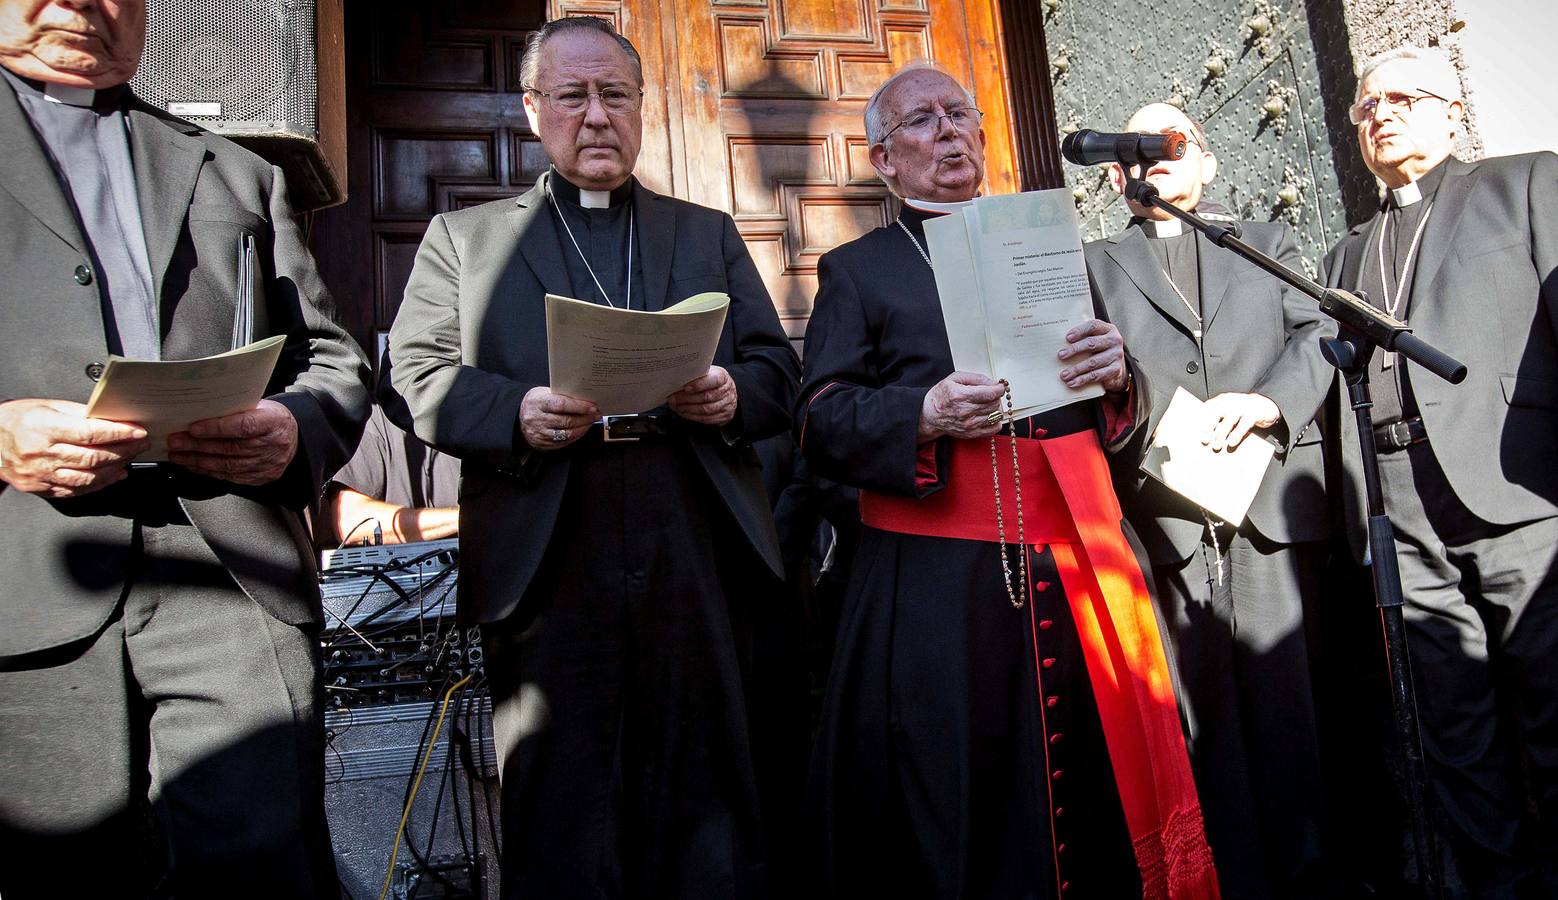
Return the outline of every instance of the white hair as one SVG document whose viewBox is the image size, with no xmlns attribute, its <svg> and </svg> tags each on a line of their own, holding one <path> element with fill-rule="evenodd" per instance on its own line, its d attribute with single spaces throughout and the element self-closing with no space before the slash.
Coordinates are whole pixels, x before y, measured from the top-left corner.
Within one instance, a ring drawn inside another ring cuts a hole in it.
<svg viewBox="0 0 1558 900">
<path fill-rule="evenodd" d="M 932 71 L 944 75 L 958 85 L 967 99 L 968 106 L 977 107 L 973 93 L 959 81 L 942 67 L 928 61 L 920 61 L 907 64 L 894 73 L 875 90 L 867 102 L 864 113 L 864 122 L 868 145 L 874 145 L 883 141 L 890 127 L 884 119 L 884 113 L 881 100 L 899 80 L 914 73 L 922 71 Z"/>
<path fill-rule="evenodd" d="M 1376 55 L 1365 61 L 1358 71 L 1357 97 L 1361 97 L 1364 82 L 1377 70 L 1390 63 L 1405 60 L 1415 64 L 1421 83 L 1415 86 L 1451 102 L 1463 99 L 1459 75 L 1449 56 L 1442 50 L 1435 48 L 1426 49 L 1411 45 L 1404 45 Z"/>
</svg>

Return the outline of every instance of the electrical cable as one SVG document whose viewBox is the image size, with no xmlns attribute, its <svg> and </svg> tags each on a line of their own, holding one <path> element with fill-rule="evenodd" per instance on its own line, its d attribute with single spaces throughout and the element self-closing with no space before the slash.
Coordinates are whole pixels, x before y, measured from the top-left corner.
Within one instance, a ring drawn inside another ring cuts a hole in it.
<svg viewBox="0 0 1558 900">
<path fill-rule="evenodd" d="M 377 523 L 377 517 L 370 516 L 365 518 L 352 527 L 335 549 L 338 551 L 346 547 L 351 538 L 362 526 L 371 522 Z"/>
<path fill-rule="evenodd" d="M 422 757 L 410 789 L 396 832 L 383 886 L 378 896 L 378 900 L 383 900 L 387 897 L 392 880 L 399 849 L 417 792 L 420 786 L 428 761 L 436 747 L 437 740 L 451 699 L 455 692 L 469 682 L 475 676 L 472 672 L 451 686 L 445 693 L 436 723 L 433 728 L 432 739 Z"/>
</svg>

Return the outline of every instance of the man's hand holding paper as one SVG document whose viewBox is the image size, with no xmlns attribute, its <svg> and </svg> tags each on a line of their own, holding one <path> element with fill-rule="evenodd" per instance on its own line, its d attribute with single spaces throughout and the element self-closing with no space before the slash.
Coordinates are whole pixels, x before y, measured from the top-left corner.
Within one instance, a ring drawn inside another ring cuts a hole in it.
<svg viewBox="0 0 1558 900">
<path fill-rule="evenodd" d="M 22 399 L 0 403 L 0 479 L 15 489 L 54 498 L 76 497 L 96 491 L 124 479 L 129 461 L 149 447 L 147 431 L 140 426 L 87 417 L 85 405 L 65 400 Z"/>
<path fill-rule="evenodd" d="M 1069 388 L 1078 389 L 1093 384 L 1100 385 L 1106 392 L 1115 393 L 1124 390 L 1128 382 L 1123 338 L 1114 324 L 1098 319 L 1091 319 L 1066 333 L 1067 344 L 1057 354 L 1060 362 L 1073 363 L 1059 373 L 1059 377 Z"/>
<path fill-rule="evenodd" d="M 520 410 L 520 424 L 523 437 L 532 448 L 543 451 L 553 450 L 568 446 L 583 436 L 590 425 L 601 417 L 600 409 L 594 403 L 555 392 L 548 386 L 539 386 L 529 390 L 522 400 Z"/>
<path fill-rule="evenodd" d="M 984 374 L 956 371 L 931 388 L 923 400 L 918 431 L 919 444 L 944 436 L 962 439 L 985 437 L 996 433 L 1002 427 L 998 415 L 1000 401 L 1005 392 L 1004 386 Z"/>
<path fill-rule="evenodd" d="M 711 366 L 706 374 L 689 382 L 680 390 L 668 397 L 667 402 L 672 412 L 692 422 L 718 427 L 727 424 L 734 418 L 738 403 L 737 389 L 734 381 L 723 367 Z"/>
<path fill-rule="evenodd" d="M 1238 428 L 1249 414 L 1251 427 L 1262 406 L 1248 401 L 1252 398 L 1268 402 L 1266 398 L 1251 394 L 1224 394 L 1204 403 L 1179 386 L 1159 421 L 1140 469 L 1221 520 L 1237 526 L 1242 523 L 1276 450 L 1267 440 L 1229 442 L 1216 437 L 1227 429 Z"/>
<path fill-rule="evenodd" d="M 1236 449 L 1252 429 L 1270 427 L 1280 419 L 1280 411 L 1274 402 L 1262 395 L 1251 393 L 1223 393 L 1206 400 L 1204 409 L 1210 423 L 1203 442 L 1215 451 Z"/>
<path fill-rule="evenodd" d="M 278 401 L 260 400 L 254 409 L 193 422 L 187 431 L 176 432 L 168 436 L 169 461 L 197 474 L 242 485 L 256 486 L 270 483 L 281 476 L 295 455 L 298 442 L 297 422 L 289 409 Z"/>
</svg>

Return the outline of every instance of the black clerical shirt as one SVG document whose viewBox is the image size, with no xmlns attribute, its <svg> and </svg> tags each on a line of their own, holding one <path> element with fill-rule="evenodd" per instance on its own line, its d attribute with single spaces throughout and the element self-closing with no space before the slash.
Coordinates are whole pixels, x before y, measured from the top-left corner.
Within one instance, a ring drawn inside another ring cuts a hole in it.
<svg viewBox="0 0 1558 900">
<path fill-rule="evenodd" d="M 1389 298 L 1395 306 L 1394 315 L 1404 321 L 1408 320 L 1412 296 L 1412 282 L 1424 261 L 1421 257 L 1422 239 L 1418 239 L 1415 257 L 1408 271 L 1407 265 L 1414 238 L 1422 225 L 1425 231 L 1432 223 L 1425 224 L 1435 194 L 1444 177 L 1445 165 L 1441 164 L 1408 186 L 1387 191 L 1380 212 L 1375 218 L 1364 252 L 1359 285 L 1372 305 L 1388 311 L 1380 261 L 1383 255 L 1383 277 L 1389 279 Z M 1399 356 L 1387 370 L 1385 352 L 1377 349 L 1370 361 L 1369 376 L 1374 404 L 1372 412 L 1374 424 L 1392 422 L 1418 415 L 1418 407 L 1411 387 L 1409 374 Z M 1381 247 L 1382 230 L 1386 239 Z"/>
<path fill-rule="evenodd" d="M 600 192 L 582 192 L 553 168 L 547 174 L 547 190 L 563 251 L 565 267 L 577 299 L 623 308 L 645 310 L 647 297 L 640 254 L 636 220 L 633 216 L 633 177 L 602 197 Z M 629 290 L 628 258 L 631 254 L 632 282 Z M 660 309 L 661 304 L 658 298 L 649 309 Z M 594 205 L 603 201 L 607 206 Z"/>
</svg>

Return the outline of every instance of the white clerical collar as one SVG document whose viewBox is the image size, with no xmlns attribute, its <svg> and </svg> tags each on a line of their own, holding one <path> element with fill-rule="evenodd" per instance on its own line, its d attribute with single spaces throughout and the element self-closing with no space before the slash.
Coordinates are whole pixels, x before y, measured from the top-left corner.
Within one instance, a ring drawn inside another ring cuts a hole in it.
<svg viewBox="0 0 1558 900">
<path fill-rule="evenodd" d="M 1422 193 L 1418 181 L 1415 180 L 1399 188 L 1390 188 L 1389 192 L 1395 205 L 1400 209 L 1422 201 Z"/>
<path fill-rule="evenodd" d="M 89 107 L 93 106 L 97 93 L 96 89 L 68 86 L 45 81 L 42 85 L 42 91 L 45 98 L 51 102 L 80 107 Z"/>
<path fill-rule="evenodd" d="M 1175 217 L 1167 220 L 1144 219 L 1141 223 L 1141 228 L 1148 237 L 1161 238 L 1175 237 L 1184 233 L 1184 223 Z"/>
<path fill-rule="evenodd" d="M 579 202 L 581 207 L 588 209 L 605 209 L 610 207 L 611 193 L 607 191 L 590 190 L 580 188 L 579 193 Z"/>
<path fill-rule="evenodd" d="M 974 200 L 941 202 L 922 200 L 911 198 L 903 198 L 903 203 L 910 208 L 933 214 L 945 214 L 958 211 L 972 204 Z"/>
</svg>

